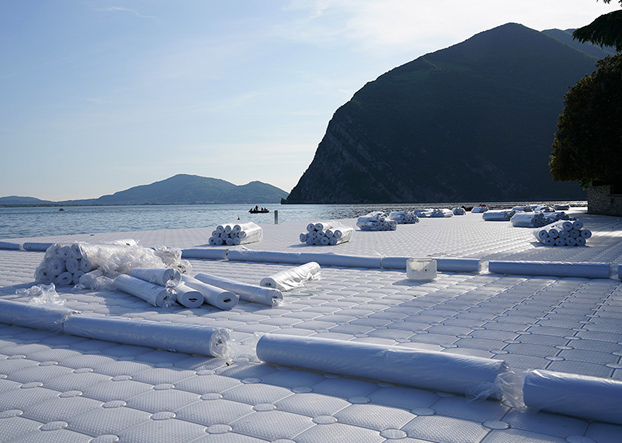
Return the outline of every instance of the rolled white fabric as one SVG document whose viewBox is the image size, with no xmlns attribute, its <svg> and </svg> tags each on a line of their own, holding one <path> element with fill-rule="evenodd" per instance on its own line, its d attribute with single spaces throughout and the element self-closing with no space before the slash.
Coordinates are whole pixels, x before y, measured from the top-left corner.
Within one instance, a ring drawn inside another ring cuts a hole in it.
<svg viewBox="0 0 622 443">
<path fill-rule="evenodd" d="M 52 276 L 56 276 L 60 274 L 65 271 L 65 265 L 63 261 L 59 258 L 51 258 L 47 263 L 47 268 L 48 274 Z"/>
<path fill-rule="evenodd" d="M 53 280 L 54 284 L 58 286 L 66 286 L 71 285 L 73 280 L 73 276 L 70 272 L 66 271 L 65 271 L 53 278 Z"/>
<path fill-rule="evenodd" d="M 299 253 L 264 251 L 238 249 L 234 249 L 229 251 L 227 257 L 229 261 L 243 261 L 260 262 L 283 263 L 301 264 Z"/>
<path fill-rule="evenodd" d="M 584 229 L 580 231 L 580 235 L 585 239 L 587 239 L 591 238 L 592 234 L 592 232 L 591 231 L 587 229 Z"/>
<path fill-rule="evenodd" d="M 80 261 L 80 270 L 84 272 L 85 273 L 87 273 L 93 270 L 93 265 L 86 258 L 82 258 Z"/>
<path fill-rule="evenodd" d="M 542 370 L 538 369 L 527 372 L 524 380 L 523 397 L 525 405 L 531 409 L 540 410 L 572 416 L 580 418 L 618 424 L 622 424 L 622 381 L 604 378 Z"/>
<path fill-rule="evenodd" d="M 192 248 L 188 249 L 182 249 L 182 257 L 185 258 L 208 259 L 219 260 L 223 260 L 227 258 L 228 249 L 219 249 L 197 248 Z M 210 245 L 212 241 L 212 238 L 210 238 Z"/>
<path fill-rule="evenodd" d="M 499 211 L 487 211 L 482 214 L 483 220 L 490 221 L 508 221 L 511 219 L 515 212 L 511 210 L 501 210 Z"/>
<path fill-rule="evenodd" d="M 81 276 L 82 277 L 85 273 L 81 270 L 77 270 L 73 275 L 72 284 L 77 285 L 79 284 Z"/>
<path fill-rule="evenodd" d="M 72 273 L 73 274 L 79 270 L 80 268 L 80 263 L 77 258 L 71 257 L 65 261 L 65 266 L 68 272 Z"/>
<path fill-rule="evenodd" d="M 310 262 L 303 265 L 276 273 L 264 278 L 260 282 L 260 286 L 262 286 L 277 289 L 281 291 L 288 291 L 297 287 L 303 286 L 307 282 L 313 280 L 319 280 L 321 275 L 321 268 L 319 264 L 315 262 Z"/>
<path fill-rule="evenodd" d="M 162 286 L 156 285 L 128 275 L 122 274 L 114 279 L 114 284 L 115 288 L 140 298 L 154 306 L 159 307 L 170 305 L 175 301 L 173 291 Z"/>
<path fill-rule="evenodd" d="M 43 251 L 41 252 L 47 251 L 50 247 L 54 245 L 54 243 L 42 242 L 25 242 L 21 245 L 23 249 L 29 251 Z"/>
<path fill-rule="evenodd" d="M 0 241 L 0 249 L 9 250 L 19 250 L 21 246 L 19 243 L 14 242 Z"/>
<path fill-rule="evenodd" d="M 230 291 L 238 295 L 240 299 L 250 302 L 263 304 L 274 307 L 281 305 L 283 297 L 281 291 L 275 289 L 251 285 L 224 278 L 202 273 L 195 274 L 196 279 L 210 285 Z"/>
<path fill-rule="evenodd" d="M 369 268 L 381 268 L 381 256 L 374 257 L 372 256 L 359 256 L 325 253 L 300 253 L 300 259 L 302 263 L 311 262 L 315 262 L 322 266 L 360 267 Z"/>
<path fill-rule="evenodd" d="M 182 283 L 179 283 L 174 289 L 176 299 L 177 303 L 185 307 L 190 308 L 196 308 L 202 305 L 206 301 L 202 293 L 194 289 L 193 289 Z"/>
<path fill-rule="evenodd" d="M 217 328 L 195 325 L 120 318 L 75 315 L 64 321 L 64 329 L 65 333 L 83 337 L 132 345 L 152 347 L 165 350 L 217 357 L 226 356 L 230 336 L 229 331 L 223 328 Z"/>
<path fill-rule="evenodd" d="M 42 305 L 35 305 L 4 300 L 0 300 L 0 323 L 58 332 L 63 332 L 63 326 L 65 319 L 77 312 L 67 308 L 54 306 Z"/>
<path fill-rule="evenodd" d="M 223 310 L 230 310 L 238 304 L 239 296 L 232 292 L 203 282 L 195 278 L 183 274 L 182 279 L 184 285 L 201 293 L 205 302 L 213 306 Z"/>
<path fill-rule="evenodd" d="M 554 262 L 534 261 L 530 262 L 524 261 L 489 261 L 489 271 L 492 273 L 507 274 L 553 276 L 566 277 L 603 278 L 609 278 L 609 263 L 579 262 Z"/>
<path fill-rule="evenodd" d="M 480 394 L 495 392 L 494 383 L 498 374 L 507 371 L 507 365 L 504 361 L 457 354 L 419 350 L 409 348 L 368 343 L 276 334 L 264 334 L 257 343 L 257 357 L 266 363 L 337 374 L 460 394 Z"/>
<path fill-rule="evenodd" d="M 181 281 L 181 274 L 178 270 L 169 268 L 135 268 L 129 271 L 128 275 L 160 286 L 169 287 L 176 287 Z"/>
</svg>

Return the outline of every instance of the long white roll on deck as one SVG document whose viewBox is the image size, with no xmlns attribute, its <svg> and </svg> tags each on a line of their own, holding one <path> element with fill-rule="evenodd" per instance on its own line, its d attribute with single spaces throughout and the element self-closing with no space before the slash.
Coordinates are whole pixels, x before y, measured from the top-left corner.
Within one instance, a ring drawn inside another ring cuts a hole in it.
<svg viewBox="0 0 622 443">
<path fill-rule="evenodd" d="M 481 394 L 494 392 L 494 383 L 498 374 L 507 371 L 507 364 L 503 361 L 470 356 L 367 343 L 277 334 L 264 334 L 257 343 L 257 357 L 267 363 L 393 383 L 460 394 Z"/>
</svg>

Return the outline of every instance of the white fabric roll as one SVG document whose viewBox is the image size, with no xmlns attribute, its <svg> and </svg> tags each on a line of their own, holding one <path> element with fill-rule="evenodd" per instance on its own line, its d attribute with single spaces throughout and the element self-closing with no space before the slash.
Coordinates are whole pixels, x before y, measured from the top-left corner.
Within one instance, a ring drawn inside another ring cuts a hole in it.
<svg viewBox="0 0 622 443">
<path fill-rule="evenodd" d="M 188 249 L 182 249 L 182 257 L 185 258 L 208 259 L 219 260 L 223 260 L 227 258 L 228 249 L 225 248 L 221 249 L 195 248 Z M 212 241 L 210 237 L 210 245 Z"/>
<path fill-rule="evenodd" d="M 42 242 L 25 242 L 21 245 L 23 249 L 29 251 L 39 251 L 43 252 L 47 251 L 50 247 L 54 245 L 54 243 Z"/>
<path fill-rule="evenodd" d="M 244 261 L 259 262 L 284 263 L 301 264 L 299 253 L 264 251 L 237 249 L 229 250 L 227 258 L 231 261 Z"/>
<path fill-rule="evenodd" d="M 47 268 L 48 274 L 52 276 L 56 276 L 60 274 L 65 271 L 65 265 L 63 261 L 59 258 L 53 258 L 47 262 Z"/>
<path fill-rule="evenodd" d="M 260 280 L 260 286 L 262 286 L 277 289 L 281 291 L 288 291 L 297 287 L 303 286 L 306 282 L 319 280 L 321 277 L 321 268 L 319 264 L 315 262 L 310 262 L 303 265 L 276 273 Z"/>
<path fill-rule="evenodd" d="M 0 241 L 0 249 L 7 250 L 19 250 L 21 246 L 19 243 L 13 242 L 4 241 Z"/>
<path fill-rule="evenodd" d="M 77 270 L 73 275 L 72 284 L 77 285 L 79 284 L 81 276 L 82 277 L 85 273 L 81 270 Z"/>
<path fill-rule="evenodd" d="M 554 262 L 534 261 L 530 262 L 524 261 L 489 261 L 489 271 L 492 273 L 520 275 L 535 275 L 548 276 L 571 277 L 600 278 L 609 278 L 609 263 L 579 262 Z"/>
<path fill-rule="evenodd" d="M 114 279 L 114 284 L 115 288 L 140 298 L 154 306 L 158 307 L 169 306 L 174 302 L 174 295 L 171 290 L 161 286 L 153 284 L 129 275 L 122 274 Z"/>
<path fill-rule="evenodd" d="M 504 361 L 449 353 L 419 350 L 403 347 L 381 345 L 368 343 L 276 334 L 264 334 L 257 343 L 257 357 L 266 363 L 312 370 L 399 384 L 460 394 L 482 394 L 495 392 L 494 383 L 498 374 L 507 371 L 507 366 Z"/>
<path fill-rule="evenodd" d="M 587 239 L 591 238 L 592 234 L 592 232 L 591 231 L 587 229 L 584 229 L 580 231 L 580 235 L 585 239 Z"/>
<path fill-rule="evenodd" d="M 73 280 L 73 276 L 70 272 L 66 271 L 65 271 L 53 278 L 53 280 L 54 284 L 58 286 L 66 286 L 71 285 Z"/>
<path fill-rule="evenodd" d="M 237 294 L 203 282 L 195 278 L 186 275 L 182 275 L 183 284 L 201 293 L 206 303 L 223 310 L 230 310 L 238 304 L 239 298 Z"/>
<path fill-rule="evenodd" d="M 381 256 L 374 257 L 372 256 L 359 256 L 325 253 L 300 253 L 300 259 L 302 263 L 311 262 L 316 262 L 321 266 L 332 266 L 353 267 L 376 268 L 381 268 Z"/>
<path fill-rule="evenodd" d="M 223 328 L 215 328 L 197 325 L 158 322 L 145 320 L 79 315 L 74 315 L 65 321 L 64 326 L 65 333 L 95 339 L 139 346 L 144 346 L 173 351 L 217 357 L 226 356 L 230 336 L 229 331 Z"/>
<path fill-rule="evenodd" d="M 482 219 L 486 221 L 508 221 L 511 219 L 515 212 L 511 210 L 501 210 L 499 211 L 487 211 L 482 214 Z"/>
<path fill-rule="evenodd" d="M 77 312 L 66 308 L 46 305 L 35 305 L 4 300 L 0 300 L 0 323 L 58 332 L 63 332 L 63 324 L 65 319 Z"/>
<path fill-rule="evenodd" d="M 80 264 L 79 260 L 73 257 L 69 257 L 65 262 L 65 266 L 68 272 L 72 273 L 73 274 L 79 270 L 80 268 Z"/>
<path fill-rule="evenodd" d="M 279 306 L 282 302 L 283 297 L 281 291 L 275 289 L 251 285 L 224 278 L 202 273 L 195 274 L 196 279 L 210 285 L 230 291 L 238 295 L 240 299 L 250 302 L 263 304 L 274 307 Z"/>
<path fill-rule="evenodd" d="M 202 293 L 194 289 L 193 289 L 182 283 L 179 283 L 174 289 L 176 299 L 177 303 L 185 307 L 190 308 L 196 308 L 202 305 L 206 301 Z"/>
<path fill-rule="evenodd" d="M 548 371 L 539 369 L 530 371 L 526 374 L 523 389 L 523 398 L 526 406 L 535 410 L 540 410 L 572 416 L 580 418 L 618 424 L 622 424 L 622 381 L 574 374 Z"/>
</svg>

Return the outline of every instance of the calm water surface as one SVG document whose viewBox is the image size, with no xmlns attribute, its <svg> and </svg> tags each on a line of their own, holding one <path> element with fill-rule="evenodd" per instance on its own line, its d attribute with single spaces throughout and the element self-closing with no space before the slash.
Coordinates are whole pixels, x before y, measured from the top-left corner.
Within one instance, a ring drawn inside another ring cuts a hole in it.
<svg viewBox="0 0 622 443">
<path fill-rule="evenodd" d="M 258 204 L 272 211 L 268 214 L 249 214 L 250 205 L 225 204 L 221 205 L 112 206 L 64 207 L 62 212 L 58 207 L 0 207 L 0 239 L 91 233 L 193 228 L 202 227 L 213 227 L 219 224 L 241 221 L 252 221 L 258 224 L 274 223 L 274 211 L 278 210 L 279 222 L 328 220 L 332 219 L 353 218 L 378 210 L 387 212 L 399 210 L 411 210 L 415 208 L 451 208 L 464 204 L 472 207 L 473 203 L 427 203 L 425 204 L 380 204 L 358 205 L 298 205 Z M 491 207 L 508 208 L 522 202 L 487 204 Z M 586 202 L 571 202 L 577 206 Z"/>
</svg>

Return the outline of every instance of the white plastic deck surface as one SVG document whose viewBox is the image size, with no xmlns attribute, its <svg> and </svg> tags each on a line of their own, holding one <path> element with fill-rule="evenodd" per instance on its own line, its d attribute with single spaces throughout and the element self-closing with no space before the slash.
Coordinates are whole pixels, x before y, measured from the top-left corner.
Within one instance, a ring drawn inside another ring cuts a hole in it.
<svg viewBox="0 0 622 443">
<path fill-rule="evenodd" d="M 252 352 L 258 334 L 269 332 L 378 343 L 503 359 L 514 369 L 539 368 L 622 380 L 622 283 L 617 278 L 603 279 L 510 276 L 482 273 L 440 273 L 433 282 L 408 281 L 405 271 L 332 267 L 322 267 L 322 279 L 285 294 L 284 306 L 273 308 L 241 301 L 232 311 L 222 311 L 204 304 L 198 309 L 152 307 L 138 298 L 116 291 L 87 291 L 66 287 L 56 288 L 67 307 L 89 314 L 228 327 L 234 338 L 232 358 L 218 359 L 88 339 L 15 326 L 0 325 L 0 442 L 285 442 L 516 443 L 522 442 L 621 443 L 622 427 L 547 413 L 521 413 L 497 401 L 473 401 L 461 396 L 333 375 L 268 365 L 253 360 Z M 444 219 L 423 219 L 416 225 L 401 225 L 393 232 L 356 232 L 351 242 L 339 246 L 311 247 L 297 243 L 308 222 L 264 226 L 264 241 L 245 246 L 254 250 L 396 256 L 471 257 L 486 260 L 535 260 L 605 262 L 616 265 L 622 261 L 622 218 L 586 215 L 576 214 L 594 234 L 585 247 L 546 247 L 536 242 L 531 229 L 515 228 L 508 222 L 484 222 L 478 213 Z M 135 237 L 143 246 L 205 247 L 214 227 L 196 229 L 102 234 L 2 240 L 8 241 L 69 242 L 76 240 L 95 242 Z M 28 302 L 15 291 L 34 286 L 33 272 L 45 254 L 38 252 L 0 250 L 0 299 Z M 257 285 L 261 278 L 293 265 L 192 259 L 193 273 L 206 272 Z"/>
</svg>

